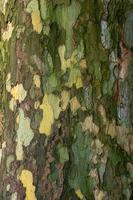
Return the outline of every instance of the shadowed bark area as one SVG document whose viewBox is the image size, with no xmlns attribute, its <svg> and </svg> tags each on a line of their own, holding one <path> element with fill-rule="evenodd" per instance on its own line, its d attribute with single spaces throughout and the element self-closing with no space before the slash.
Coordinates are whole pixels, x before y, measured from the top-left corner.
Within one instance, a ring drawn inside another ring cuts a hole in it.
<svg viewBox="0 0 133 200">
<path fill-rule="evenodd" d="M 127 0 L 123 1 L 119 0 L 47 0 L 16 0 L 5 1 L 0 0 L 0 96 L 0 200 L 94 200 L 133 200 L 133 194 L 133 110 L 133 60 L 132 56 L 133 44 L 133 4 L 132 0 Z"/>
</svg>

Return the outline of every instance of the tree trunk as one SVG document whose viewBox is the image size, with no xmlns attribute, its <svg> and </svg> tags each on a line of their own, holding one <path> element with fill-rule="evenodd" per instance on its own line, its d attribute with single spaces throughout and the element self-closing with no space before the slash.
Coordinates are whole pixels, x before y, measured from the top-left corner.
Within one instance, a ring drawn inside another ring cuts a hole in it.
<svg viewBox="0 0 133 200">
<path fill-rule="evenodd" d="M 133 121 L 133 82 L 132 78 L 133 72 L 133 61 L 132 57 L 133 43 L 133 4 L 132 0 L 98 0 L 94 1 L 90 0 L 9 0 L 0 0 L 0 7 L 1 10 L 0 15 L 1 36 L 0 41 L 0 89 L 1 94 L 0 103 L 0 132 L 1 136 L 0 163 L 0 200 L 94 200 L 133 200 L 133 131 L 132 127 Z"/>
</svg>

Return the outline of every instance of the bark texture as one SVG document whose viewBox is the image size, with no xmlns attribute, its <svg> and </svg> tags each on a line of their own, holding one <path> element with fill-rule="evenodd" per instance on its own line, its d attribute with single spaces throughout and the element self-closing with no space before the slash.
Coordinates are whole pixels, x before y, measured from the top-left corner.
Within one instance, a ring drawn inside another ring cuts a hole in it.
<svg viewBox="0 0 133 200">
<path fill-rule="evenodd" d="M 0 26 L 1 30 L 0 41 L 0 137 L 0 200 L 94 200 L 133 200 L 133 127 L 133 61 L 132 57 L 133 43 L 133 0 L 70 0 L 0 0 Z"/>
</svg>

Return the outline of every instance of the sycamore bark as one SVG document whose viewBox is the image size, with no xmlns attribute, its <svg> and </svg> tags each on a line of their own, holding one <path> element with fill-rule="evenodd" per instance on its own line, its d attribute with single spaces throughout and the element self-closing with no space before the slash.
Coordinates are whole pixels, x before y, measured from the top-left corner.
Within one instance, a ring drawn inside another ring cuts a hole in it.
<svg viewBox="0 0 133 200">
<path fill-rule="evenodd" d="M 85 200 L 129 200 L 133 199 L 133 131 L 132 127 L 133 117 L 133 83 L 132 79 L 133 71 L 133 62 L 132 58 L 133 42 L 132 32 L 133 22 L 133 4 L 132 0 L 127 0 L 123 1 L 119 0 L 58 0 L 4 0 L 0 0 L 0 28 L 1 32 L 0 39 L 0 129 L 0 200 L 76 200 L 80 199 Z"/>
</svg>

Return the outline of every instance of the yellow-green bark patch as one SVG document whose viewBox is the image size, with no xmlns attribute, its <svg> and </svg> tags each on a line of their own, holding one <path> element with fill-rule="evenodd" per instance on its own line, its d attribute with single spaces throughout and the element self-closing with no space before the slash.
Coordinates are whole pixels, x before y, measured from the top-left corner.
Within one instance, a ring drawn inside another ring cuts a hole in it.
<svg viewBox="0 0 133 200">
<path fill-rule="evenodd" d="M 26 10 L 28 12 L 32 15 L 31 16 L 33 28 L 36 32 L 40 33 L 42 30 L 42 25 L 40 13 L 38 1 L 37 0 L 34 0 L 30 1 L 30 2 L 27 7 Z"/>
<path fill-rule="evenodd" d="M 33 28 L 36 32 L 40 33 L 42 30 L 42 25 L 40 16 L 40 12 L 38 11 L 33 11 L 31 14 Z"/>
<path fill-rule="evenodd" d="M 54 115 L 52 107 L 50 104 L 48 97 L 48 96 L 46 93 L 45 96 L 44 96 L 42 104 L 40 105 L 40 109 L 44 110 L 43 111 L 43 116 L 42 120 L 40 124 L 39 131 L 41 134 L 46 134 L 44 135 L 49 136 L 51 133 L 51 127 L 54 121 Z"/>
<path fill-rule="evenodd" d="M 75 190 L 75 192 L 78 198 L 82 200 L 84 197 L 80 189 L 76 189 L 78 190 Z"/>
<path fill-rule="evenodd" d="M 54 118 L 57 119 L 58 119 L 60 112 L 61 112 L 60 101 L 59 97 L 53 94 L 49 94 L 48 97 L 49 102 L 52 107 L 54 115 Z"/>
<path fill-rule="evenodd" d="M 31 172 L 31 171 L 25 169 L 23 170 L 22 171 L 20 177 L 20 181 L 22 182 L 23 186 L 26 190 L 26 196 L 25 200 L 37 200 L 36 196 L 35 195 L 35 186 L 33 184 L 33 176 Z"/>
</svg>

